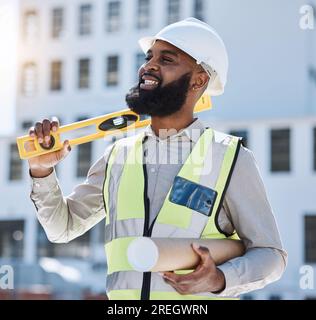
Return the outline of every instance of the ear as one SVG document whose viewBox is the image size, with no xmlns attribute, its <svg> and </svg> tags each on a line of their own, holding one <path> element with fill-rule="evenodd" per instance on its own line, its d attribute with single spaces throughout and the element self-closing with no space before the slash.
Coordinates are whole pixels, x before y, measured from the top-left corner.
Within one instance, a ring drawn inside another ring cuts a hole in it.
<svg viewBox="0 0 316 320">
<path fill-rule="evenodd" d="M 200 89 L 205 89 L 205 88 L 208 84 L 209 80 L 209 76 L 208 75 L 204 70 L 201 70 L 196 72 L 192 80 L 193 80 L 192 86 L 192 90 L 197 91 L 202 90 Z"/>
</svg>

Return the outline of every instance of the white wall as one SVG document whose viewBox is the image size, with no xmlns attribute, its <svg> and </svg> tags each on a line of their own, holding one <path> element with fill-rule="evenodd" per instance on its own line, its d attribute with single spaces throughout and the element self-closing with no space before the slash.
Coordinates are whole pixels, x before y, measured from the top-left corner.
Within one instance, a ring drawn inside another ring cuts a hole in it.
<svg viewBox="0 0 316 320">
<path fill-rule="evenodd" d="M 16 95 L 15 96 L 16 80 L 15 76 L 16 72 L 16 62 L 17 58 L 16 55 L 17 47 L 18 25 L 18 0 L 0 0 L 0 38 L 2 43 L 0 53 L 0 111 L 1 115 L 0 120 L 0 135 L 8 134 L 12 134 L 14 130 L 14 119 Z"/>
</svg>

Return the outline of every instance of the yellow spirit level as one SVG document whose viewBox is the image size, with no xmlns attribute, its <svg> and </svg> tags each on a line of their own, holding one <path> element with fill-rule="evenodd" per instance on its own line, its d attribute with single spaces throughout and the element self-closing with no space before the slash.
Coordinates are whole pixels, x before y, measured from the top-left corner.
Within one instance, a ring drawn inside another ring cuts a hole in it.
<svg viewBox="0 0 316 320">
<path fill-rule="evenodd" d="M 102 116 L 82 121 L 60 127 L 56 132 L 51 131 L 51 138 L 52 142 L 50 148 L 46 148 L 38 142 L 37 138 L 31 137 L 28 135 L 17 138 L 17 142 L 19 153 L 21 159 L 27 159 L 56 151 L 62 149 L 63 144 L 61 139 L 61 135 L 67 132 L 91 126 L 95 126 L 95 133 L 68 140 L 71 146 L 82 144 L 113 134 L 120 132 L 125 132 L 131 129 L 138 129 L 150 125 L 151 119 L 141 120 L 139 115 L 128 109 L 122 111 L 116 112 Z M 208 110 L 212 108 L 211 98 L 207 95 L 203 95 L 196 105 L 194 111 L 196 113 Z M 34 150 L 30 151 L 26 150 L 25 146 L 28 141 L 34 141 Z"/>
</svg>

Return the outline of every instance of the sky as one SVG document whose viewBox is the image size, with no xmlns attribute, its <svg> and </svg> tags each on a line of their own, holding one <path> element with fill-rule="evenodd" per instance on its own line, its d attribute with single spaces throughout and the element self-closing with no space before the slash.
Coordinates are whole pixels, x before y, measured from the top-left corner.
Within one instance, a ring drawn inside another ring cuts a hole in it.
<svg viewBox="0 0 316 320">
<path fill-rule="evenodd" d="M 17 31 L 18 27 L 17 18 L 18 13 L 17 6 L 17 0 L 0 0 L 0 135 L 6 135 L 12 133 L 14 130 L 14 110 L 15 100 L 16 80 L 15 76 L 16 74 L 16 60 Z"/>
</svg>

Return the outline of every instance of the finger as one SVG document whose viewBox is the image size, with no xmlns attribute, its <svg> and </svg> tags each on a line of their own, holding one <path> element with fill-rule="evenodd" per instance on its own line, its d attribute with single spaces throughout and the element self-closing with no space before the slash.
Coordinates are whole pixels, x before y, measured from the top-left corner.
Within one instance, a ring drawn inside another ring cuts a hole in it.
<svg viewBox="0 0 316 320">
<path fill-rule="evenodd" d="M 196 281 L 199 275 L 199 273 L 195 271 L 185 274 L 181 275 L 177 275 L 177 274 L 169 276 L 169 274 L 163 277 L 169 280 L 172 281 L 177 284 L 180 285 L 188 284 Z"/>
<path fill-rule="evenodd" d="M 43 122 L 42 126 L 43 128 L 43 133 L 44 139 L 46 146 L 49 146 L 51 139 L 51 133 L 50 135 L 51 125 L 50 120 L 46 119 L 44 119 Z"/>
<path fill-rule="evenodd" d="M 38 139 L 39 144 L 40 143 L 43 143 L 44 139 L 43 141 L 43 131 L 42 124 L 41 122 L 37 122 L 35 125 L 35 133 Z"/>
<path fill-rule="evenodd" d="M 167 279 L 165 279 L 165 282 L 174 288 L 178 293 L 182 295 L 189 294 L 189 291 L 187 289 L 188 287 L 186 286 L 181 285 L 183 286 L 181 286 L 176 284 L 171 281 L 170 281 Z"/>
<path fill-rule="evenodd" d="M 35 137 L 35 127 L 34 126 L 30 128 L 29 131 L 29 136 L 34 137 Z"/>
<path fill-rule="evenodd" d="M 163 274 L 163 278 L 168 280 L 174 283 L 178 283 L 177 282 L 179 278 L 179 275 L 178 275 L 173 272 L 164 272 Z"/>
<path fill-rule="evenodd" d="M 71 147 L 69 142 L 70 141 L 66 140 L 63 145 L 63 148 L 60 150 L 56 152 L 55 153 L 56 158 L 56 162 L 60 162 L 62 160 L 66 158 L 71 151 Z"/>
<path fill-rule="evenodd" d="M 176 284 L 168 279 L 164 278 L 165 283 L 169 284 L 171 286 L 175 289 L 177 290 L 178 289 L 177 284 Z"/>
<path fill-rule="evenodd" d="M 205 247 L 199 245 L 195 243 L 192 245 L 193 250 L 198 254 L 201 260 L 201 263 L 199 264 L 206 265 L 210 265 L 214 264 L 215 266 L 215 263 L 211 256 L 209 249 Z"/>
<path fill-rule="evenodd" d="M 52 117 L 51 128 L 52 131 L 55 132 L 59 129 L 59 119 L 56 117 Z"/>
</svg>

